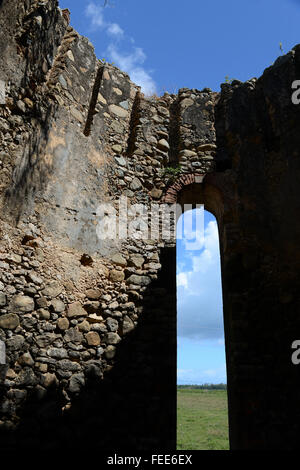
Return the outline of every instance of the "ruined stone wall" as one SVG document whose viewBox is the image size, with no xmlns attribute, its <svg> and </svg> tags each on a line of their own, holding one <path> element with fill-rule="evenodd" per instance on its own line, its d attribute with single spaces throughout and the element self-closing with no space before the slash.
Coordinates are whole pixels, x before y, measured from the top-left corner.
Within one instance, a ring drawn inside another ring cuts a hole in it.
<svg viewBox="0 0 300 470">
<path fill-rule="evenodd" d="M 233 448 L 275 448 L 280 440 L 285 448 L 296 446 L 298 371 L 290 363 L 290 345 L 297 335 L 299 303 L 299 259 L 297 218 L 299 207 L 298 107 L 291 103 L 291 84 L 299 75 L 299 47 L 275 63 L 260 79 L 223 85 L 221 92 L 181 89 L 178 94 L 146 98 L 126 74 L 111 65 L 99 62 L 90 43 L 70 27 L 68 11 L 60 11 L 55 0 L 20 2 L 9 0 L 0 3 L 0 172 L 1 235 L 0 247 L 0 338 L 6 345 L 6 364 L 1 366 L 1 446 L 6 449 L 26 448 L 59 449 L 97 446 L 98 450 L 129 450 L 176 449 L 176 318 L 175 239 L 166 242 L 159 234 L 159 227 L 141 238 L 149 219 L 134 237 L 98 239 L 97 229 L 105 227 L 98 210 L 101 204 L 110 204 L 119 215 L 119 199 L 126 196 L 126 205 L 143 204 L 155 211 L 158 203 L 202 203 L 217 217 L 220 235 L 229 398 L 231 444 Z M 291 430 L 282 437 L 288 424 Z"/>
<path fill-rule="evenodd" d="M 126 197 L 128 206 L 139 203 L 149 205 L 163 200 L 168 187 L 175 182 L 171 173 L 163 169 L 180 164 L 188 179 L 196 171 L 202 175 L 213 167 L 212 146 L 204 147 L 215 138 L 213 130 L 213 103 L 215 96 L 213 92 L 182 89 L 179 96 L 166 94 L 162 97 L 146 99 L 125 73 L 112 66 L 98 61 L 90 43 L 68 25 L 68 16 L 59 10 L 54 1 L 38 2 L 30 1 L 18 10 L 10 31 L 11 47 L 3 53 L 1 79 L 5 89 L 5 99 L 1 107 L 1 242 L 1 300 L 0 335 L 6 346 L 7 357 L 1 389 L 1 424 L 3 445 L 9 447 L 37 445 L 43 448 L 54 448 L 61 445 L 75 447 L 84 440 L 103 449 L 133 446 L 142 449 L 175 447 L 176 435 L 176 315 L 175 246 L 173 238 L 167 244 L 152 233 L 145 239 L 99 239 L 96 230 L 99 225 L 98 205 L 110 202 L 118 212 L 120 196 Z M 1 15 L 3 23 L 11 12 L 13 1 L 2 4 Z M 105 428 L 99 444 L 96 429 Z"/>
<path fill-rule="evenodd" d="M 299 61 L 299 45 L 288 54 L 280 58 L 257 80 L 223 87 L 216 114 L 217 144 L 225 174 L 231 175 L 234 191 L 228 199 L 223 239 L 223 274 L 224 312 L 229 341 L 227 345 L 228 375 L 230 394 L 232 446 L 236 448 L 253 449 L 296 449 L 299 421 L 299 398 L 297 390 L 299 381 L 299 370 L 291 361 L 292 342 L 299 336 L 299 260 L 299 210 L 300 206 L 299 179 L 299 140 L 300 108 L 291 101 L 292 83 L 300 76 Z"/>
</svg>

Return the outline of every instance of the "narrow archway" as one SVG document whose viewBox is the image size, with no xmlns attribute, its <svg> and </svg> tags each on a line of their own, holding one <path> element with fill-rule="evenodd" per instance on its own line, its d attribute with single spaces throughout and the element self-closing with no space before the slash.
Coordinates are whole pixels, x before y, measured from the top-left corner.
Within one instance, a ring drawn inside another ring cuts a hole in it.
<svg viewBox="0 0 300 470">
<path fill-rule="evenodd" d="M 220 253 L 220 267 L 222 275 L 222 293 L 224 309 L 223 311 L 225 340 L 225 347 L 227 378 L 228 413 L 229 427 L 230 443 L 232 443 L 232 426 L 235 427 L 234 418 L 234 412 L 232 388 L 233 383 L 231 345 L 230 336 L 230 319 L 228 316 L 228 308 L 227 283 L 228 278 L 224 274 L 224 268 L 226 261 L 225 253 L 232 241 L 231 231 L 232 225 L 231 221 L 234 215 L 234 201 L 231 200 L 231 192 L 228 192 L 228 184 L 216 173 L 212 173 L 207 175 L 198 173 L 183 174 L 168 189 L 165 196 L 165 203 L 172 204 L 178 203 L 181 207 L 181 213 L 195 208 L 202 205 L 208 211 L 216 218 L 216 228 L 218 228 Z"/>
<path fill-rule="evenodd" d="M 177 449 L 206 450 L 223 450 L 229 448 L 228 435 L 228 412 L 226 382 L 226 368 L 224 334 L 220 256 L 218 229 L 216 218 L 202 207 L 184 212 L 177 222 L 177 360 Z M 185 205 L 184 210 L 190 207 Z"/>
</svg>

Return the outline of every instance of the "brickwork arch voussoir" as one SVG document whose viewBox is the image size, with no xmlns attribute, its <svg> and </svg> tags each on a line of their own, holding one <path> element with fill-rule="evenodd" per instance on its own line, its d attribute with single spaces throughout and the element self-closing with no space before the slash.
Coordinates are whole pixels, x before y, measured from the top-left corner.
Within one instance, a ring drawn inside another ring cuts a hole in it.
<svg viewBox="0 0 300 470">
<path fill-rule="evenodd" d="M 183 187 L 194 183 L 202 183 L 205 175 L 204 174 L 192 173 L 188 173 L 190 174 L 185 174 L 180 176 L 167 190 L 163 200 L 163 202 L 170 204 L 176 203 L 177 201 L 179 192 L 181 191 Z"/>
</svg>

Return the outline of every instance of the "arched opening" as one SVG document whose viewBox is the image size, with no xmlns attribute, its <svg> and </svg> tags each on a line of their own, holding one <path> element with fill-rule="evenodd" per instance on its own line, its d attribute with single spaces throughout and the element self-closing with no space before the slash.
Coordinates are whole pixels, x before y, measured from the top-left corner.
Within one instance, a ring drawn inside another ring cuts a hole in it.
<svg viewBox="0 0 300 470">
<path fill-rule="evenodd" d="M 227 382 L 223 311 L 220 250 L 218 223 L 212 211 L 222 220 L 223 209 L 221 196 L 218 190 L 211 186 L 200 184 L 192 184 L 183 188 L 178 195 L 177 200 L 182 206 L 183 213 L 177 223 L 176 261 L 177 267 L 177 449 L 204 450 L 223 450 L 229 448 Z"/>
</svg>

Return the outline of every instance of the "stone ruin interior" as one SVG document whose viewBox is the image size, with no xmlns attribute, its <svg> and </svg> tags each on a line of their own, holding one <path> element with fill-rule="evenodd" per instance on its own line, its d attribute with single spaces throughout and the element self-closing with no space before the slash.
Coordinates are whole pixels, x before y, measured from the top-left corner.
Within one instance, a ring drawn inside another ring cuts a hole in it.
<svg viewBox="0 0 300 470">
<path fill-rule="evenodd" d="M 300 425 L 299 368 L 291 362 L 291 345 L 300 335 L 300 190 L 300 107 L 292 103 L 292 83 L 300 77 L 300 45 L 281 57 L 257 79 L 223 84 L 220 92 L 181 88 L 177 94 L 146 97 L 122 70 L 97 60 L 92 44 L 70 26 L 69 11 L 59 9 L 57 0 L 0 0 L 0 338 L 7 354 L 0 367 L 0 446 L 2 450 L 31 449 L 53 450 L 96 446 L 100 450 L 176 450 L 176 244 L 156 237 L 145 239 L 98 239 L 99 204 L 111 204 L 118 215 L 120 197 L 126 197 L 129 204 L 201 204 L 217 218 L 220 241 L 228 390 L 230 446 L 232 450 L 298 449 Z M 180 166 L 180 173 L 172 176 L 166 170 Z"/>
</svg>

